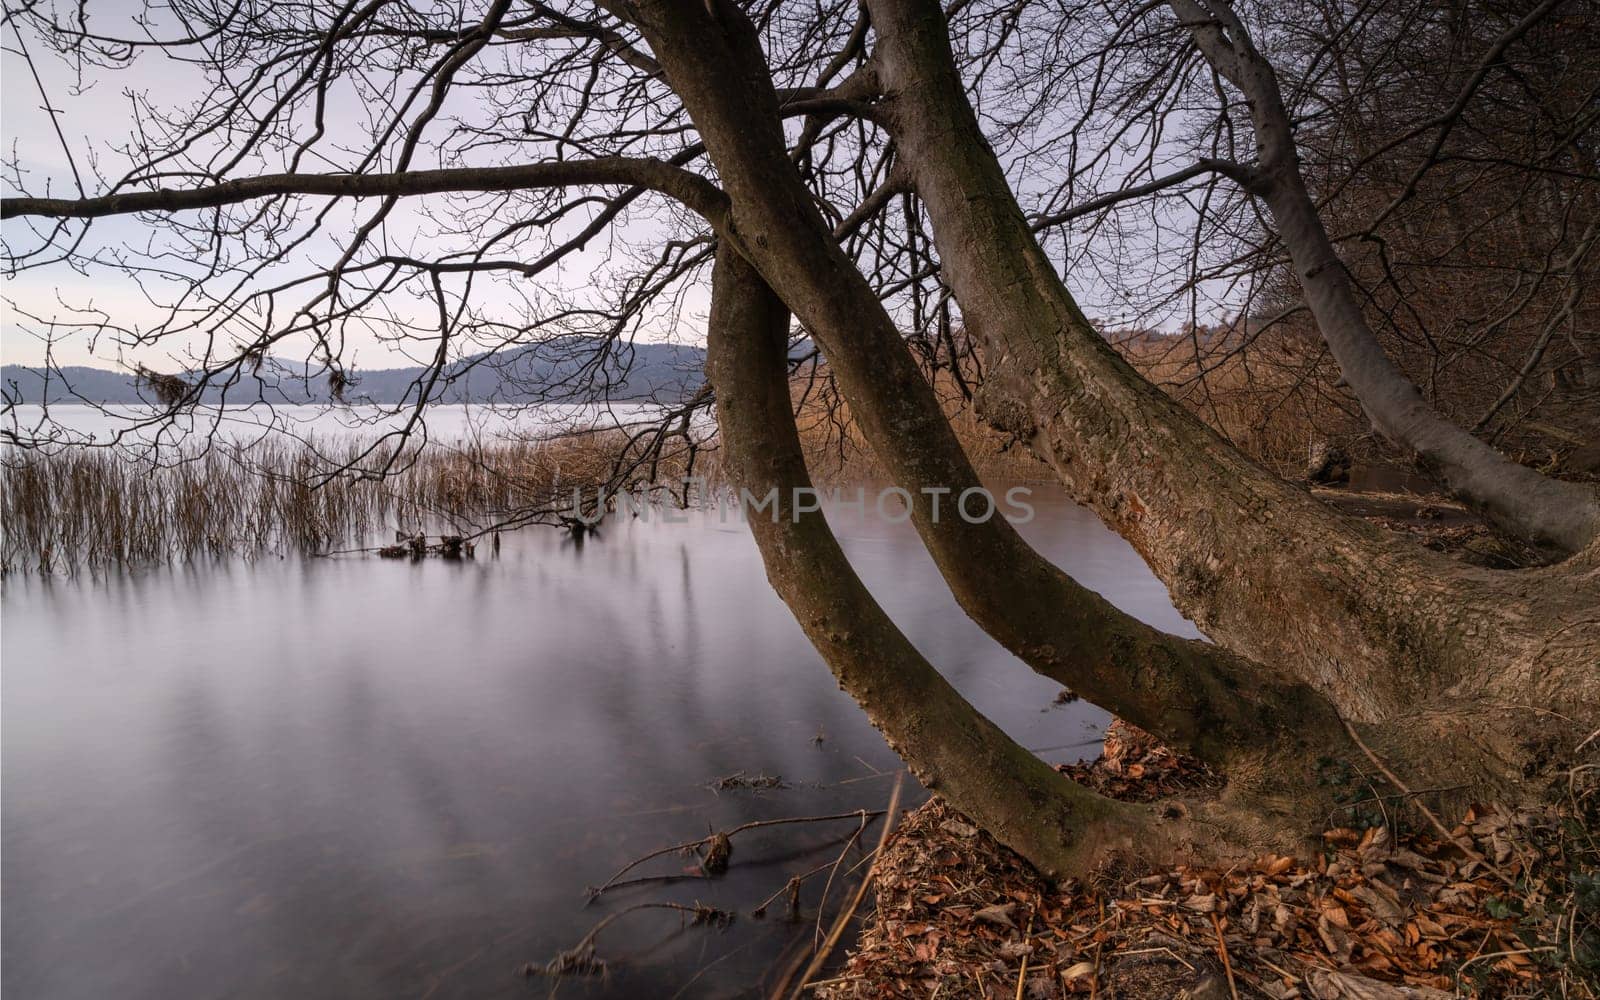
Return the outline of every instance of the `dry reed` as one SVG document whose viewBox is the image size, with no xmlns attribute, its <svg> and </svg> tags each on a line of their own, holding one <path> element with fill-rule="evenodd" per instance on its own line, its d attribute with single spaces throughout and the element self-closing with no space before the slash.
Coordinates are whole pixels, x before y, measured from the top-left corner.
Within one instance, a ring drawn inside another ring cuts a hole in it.
<svg viewBox="0 0 1600 1000">
<path fill-rule="evenodd" d="M 330 447 L 319 442 L 272 439 L 239 450 L 213 445 L 158 462 L 101 449 L 68 447 L 53 452 L 12 450 L 0 462 L 0 571 L 52 573 L 234 555 L 294 552 L 312 554 L 393 539 L 392 531 L 475 535 L 503 522 L 554 521 L 571 503 L 573 489 L 592 491 L 613 477 L 620 444 L 611 434 L 595 433 L 544 440 L 504 440 L 455 448 L 436 445 L 407 449 L 396 455 L 349 440 Z"/>
</svg>

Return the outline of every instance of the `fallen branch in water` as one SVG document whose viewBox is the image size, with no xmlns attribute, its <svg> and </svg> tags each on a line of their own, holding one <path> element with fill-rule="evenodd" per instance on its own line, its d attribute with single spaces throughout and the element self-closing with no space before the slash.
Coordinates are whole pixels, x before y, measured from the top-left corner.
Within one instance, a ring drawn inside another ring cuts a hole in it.
<svg viewBox="0 0 1600 1000">
<path fill-rule="evenodd" d="M 730 911 L 703 904 L 687 905 L 669 902 L 646 902 L 632 905 L 608 915 L 595 924 L 576 945 L 559 953 L 541 967 L 527 962 L 521 970 L 524 976 L 604 975 L 607 970 L 606 963 L 598 957 L 594 943 L 600 933 L 613 922 L 628 914 L 648 909 L 665 909 L 690 914 L 689 926 L 704 926 L 725 927 L 733 922 L 735 915 Z"/>
<path fill-rule="evenodd" d="M 903 775 L 897 777 L 887 808 L 883 814 L 888 816 L 881 830 L 879 841 L 873 852 L 874 861 L 862 878 L 852 899 L 836 917 L 828 936 L 814 953 L 790 996 L 797 998 L 803 994 L 807 984 L 821 969 L 839 941 L 872 882 L 885 846 L 894 827 L 894 818 L 897 813 L 903 785 Z M 793 972 L 792 968 L 773 993 L 773 998 L 784 998 Z"/>
<path fill-rule="evenodd" d="M 420 534 L 408 537 L 397 532 L 397 541 L 393 544 L 380 547 L 376 551 L 379 556 L 387 559 L 408 558 L 414 561 L 431 554 L 447 559 L 474 558 L 476 544 L 470 539 L 458 534 L 440 536 L 438 543 L 429 544 L 426 535 Z"/>
<path fill-rule="evenodd" d="M 738 789 L 765 790 L 774 789 L 785 789 L 791 786 L 779 776 L 762 773 L 751 777 L 741 770 L 732 774 L 715 779 L 706 786 L 715 791 Z"/>
<path fill-rule="evenodd" d="M 699 859 L 703 873 L 708 877 L 725 871 L 731 856 L 731 837 L 755 829 L 781 825 L 821 822 L 845 819 L 861 819 L 863 823 L 884 815 L 883 811 L 856 810 L 846 813 L 752 821 L 741 824 L 725 832 L 714 832 L 700 838 L 653 851 L 630 862 L 614 874 L 603 884 L 588 890 L 588 897 L 591 902 L 609 889 L 614 888 L 625 874 L 650 860 L 674 853 L 694 853 Z"/>
<path fill-rule="evenodd" d="M 817 914 L 816 925 L 813 941 L 813 949 L 819 947 L 823 940 L 822 920 L 834 879 L 851 848 L 857 844 L 867 825 L 864 818 L 860 825 L 851 835 L 833 863 L 817 904 Z M 897 781 L 896 792 L 899 786 Z"/>
<path fill-rule="evenodd" d="M 765 917 L 767 908 L 781 896 L 787 895 L 790 909 L 790 920 L 797 920 L 799 913 L 799 892 L 805 881 L 821 873 L 836 871 L 841 859 L 836 859 L 818 866 L 806 872 L 790 877 L 783 886 L 770 895 L 752 912 L 752 916 L 759 919 Z M 863 863 L 873 856 L 869 853 L 846 873 L 847 877 Z M 859 837 L 860 829 L 850 835 L 846 843 L 853 842 Z"/>
</svg>

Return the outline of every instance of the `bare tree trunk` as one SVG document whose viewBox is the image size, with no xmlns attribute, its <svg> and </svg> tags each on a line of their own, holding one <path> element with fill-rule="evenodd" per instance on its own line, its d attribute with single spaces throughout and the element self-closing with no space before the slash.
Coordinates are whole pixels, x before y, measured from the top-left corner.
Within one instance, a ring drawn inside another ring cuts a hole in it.
<svg viewBox="0 0 1600 1000">
<path fill-rule="evenodd" d="M 1265 201 L 1289 252 L 1310 309 L 1348 384 L 1379 433 L 1410 449 L 1459 497 L 1483 511 L 1490 519 L 1518 536 L 1571 553 L 1588 546 L 1600 533 L 1600 497 L 1591 487 L 1555 480 L 1512 461 L 1466 430 L 1443 418 L 1387 356 L 1364 316 L 1348 273 L 1333 246 L 1303 179 L 1291 120 L 1270 62 L 1259 52 L 1227 0 L 1170 0 L 1170 4 L 1212 66 L 1242 92 L 1251 110 L 1260 159 L 1245 185 Z"/>
<path fill-rule="evenodd" d="M 1165 634 L 1121 612 L 1032 551 L 1003 517 L 969 523 L 953 510 L 963 492 L 981 486 L 945 415 L 875 293 L 837 244 L 787 154 L 778 125 L 777 100 L 753 29 L 734 5 L 721 3 L 712 14 L 702 3 L 653 3 L 640 7 L 651 46 L 682 97 L 716 165 L 730 201 L 726 231 L 817 339 L 864 434 L 896 483 L 912 493 L 912 521 L 959 602 L 978 624 L 1030 666 L 1133 722 L 1220 765 L 1241 747 L 1272 746 L 1338 731 L 1330 706 L 1306 686 L 1218 647 Z"/>
<path fill-rule="evenodd" d="M 775 491 L 779 501 L 772 508 L 745 512 L 771 582 L 837 678 L 927 788 L 944 795 L 999 839 L 1049 874 L 1084 870 L 1106 853 L 1146 850 L 1154 843 L 1171 848 L 1178 825 L 1160 822 L 1152 810 L 1108 800 L 1066 779 L 1016 743 L 963 699 L 895 626 L 856 575 L 820 511 L 795 511 L 796 491 L 812 489 L 794 421 L 786 365 L 789 312 L 752 267 L 725 243 L 716 258 L 708 346 L 707 370 L 716 393 L 718 422 L 730 484 L 760 500 Z"/>
<path fill-rule="evenodd" d="M 1293 673 L 1328 696 L 1345 716 L 1374 722 L 1406 718 L 1443 692 L 1471 693 L 1510 671 L 1531 677 L 1556 633 L 1600 650 L 1600 634 L 1582 609 L 1600 604 L 1591 553 L 1569 565 L 1515 575 L 1468 567 L 1344 516 L 1256 466 L 1122 362 L 1082 315 L 1039 247 L 973 114 L 955 69 L 942 12 L 933 0 L 867 0 L 879 41 L 874 58 L 885 122 L 928 212 L 944 275 L 990 362 L 980 402 L 988 420 L 1027 443 L 1049 461 L 1071 493 L 1134 544 L 1184 609 L 1222 646 Z M 1597 693 L 1591 671 L 1548 686 L 1578 717 L 1592 717 Z"/>
</svg>

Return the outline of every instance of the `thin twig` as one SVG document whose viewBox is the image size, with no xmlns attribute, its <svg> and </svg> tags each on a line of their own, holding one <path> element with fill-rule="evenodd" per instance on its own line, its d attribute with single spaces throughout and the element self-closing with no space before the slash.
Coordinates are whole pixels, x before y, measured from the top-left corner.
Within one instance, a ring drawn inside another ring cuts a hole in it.
<svg viewBox="0 0 1600 1000">
<path fill-rule="evenodd" d="M 897 778 L 885 813 L 886 819 L 881 830 L 873 864 L 864 875 L 852 900 L 838 915 L 830 932 L 822 947 L 813 957 L 790 996 L 796 998 L 800 996 L 806 984 L 822 967 L 842 936 L 850 920 L 862 901 L 875 875 L 885 845 L 892 830 L 904 782 L 903 775 Z M 785 984 L 781 984 L 776 994 L 782 996 Z"/>
<path fill-rule="evenodd" d="M 1217 937 L 1220 955 L 1232 1000 L 1240 1000 L 1232 968 L 1231 961 L 1220 919 L 1214 910 L 1210 915 Z"/>
<path fill-rule="evenodd" d="M 1022 1000 L 1023 996 L 1028 955 L 1028 943 L 1030 938 L 1034 915 L 1030 913 L 1028 922 L 1024 933 L 1023 942 L 1024 949 L 1019 970 L 1016 987 L 1015 1000 Z"/>
<path fill-rule="evenodd" d="M 1418 798 L 1413 798 L 1414 803 L 1440 834 L 1459 848 L 1471 859 L 1481 865 L 1509 887 L 1515 888 L 1515 882 L 1502 872 L 1483 855 L 1473 848 L 1465 838 L 1455 836 L 1429 808 Z M 1351 724 L 1346 720 L 1340 719 L 1349 736 L 1387 780 L 1405 794 L 1411 795 L 1410 790 L 1376 755 L 1364 742 Z"/>
<path fill-rule="evenodd" d="M 712 833 L 700 838 L 656 850 L 632 861 L 619 870 L 600 886 L 589 890 L 589 897 L 591 901 L 611 888 L 615 887 L 621 877 L 638 866 L 658 857 L 697 849 L 709 843 L 719 835 Z M 861 819 L 868 821 L 882 815 L 883 811 L 856 810 L 851 812 L 816 816 L 795 817 L 745 822 L 727 831 L 725 835 L 729 838 L 752 829 L 781 825 L 827 821 L 843 819 Z"/>
</svg>

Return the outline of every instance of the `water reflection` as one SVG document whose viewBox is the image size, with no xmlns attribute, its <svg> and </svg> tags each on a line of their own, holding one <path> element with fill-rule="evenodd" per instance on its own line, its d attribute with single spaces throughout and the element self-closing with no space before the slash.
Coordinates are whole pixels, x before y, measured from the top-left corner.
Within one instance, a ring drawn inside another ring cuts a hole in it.
<svg viewBox="0 0 1600 1000">
<path fill-rule="evenodd" d="M 498 561 L 270 560 L 138 573 L 96 581 L 9 579 L 3 597 L 4 989 L 28 997 L 524 996 L 531 989 L 515 970 L 572 945 L 594 921 L 638 894 L 582 909 L 583 891 L 643 851 L 749 819 L 881 806 L 897 761 L 824 669 L 769 588 L 744 526 L 699 516 L 686 525 L 619 523 L 580 550 L 548 532 L 510 537 Z M 1089 706 L 1049 707 L 1056 688 L 1011 660 L 959 613 L 909 529 L 846 513 L 836 524 L 861 573 L 908 633 L 976 703 L 1028 746 L 1057 747 L 1092 739 L 1105 717 Z M 794 932 L 784 921 L 742 919 L 727 931 L 680 931 L 673 916 L 630 914 L 600 940 L 612 977 L 563 987 L 562 996 L 667 996 L 695 975 L 688 996 L 749 996 Z M 1042 515 L 1024 531 L 1064 567 L 1147 621 L 1193 634 L 1130 550 L 1078 509 L 1035 499 Z M 740 840 L 728 879 L 674 883 L 649 896 L 748 909 L 849 831 L 846 824 Z M 795 787 L 763 794 L 711 791 L 708 781 L 738 770 L 781 775 Z"/>
</svg>

